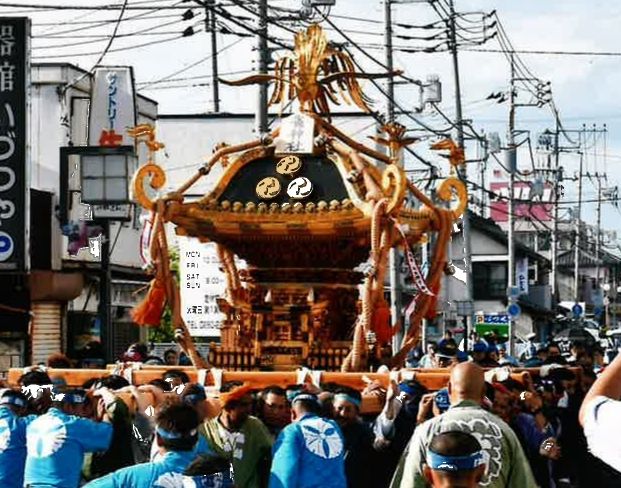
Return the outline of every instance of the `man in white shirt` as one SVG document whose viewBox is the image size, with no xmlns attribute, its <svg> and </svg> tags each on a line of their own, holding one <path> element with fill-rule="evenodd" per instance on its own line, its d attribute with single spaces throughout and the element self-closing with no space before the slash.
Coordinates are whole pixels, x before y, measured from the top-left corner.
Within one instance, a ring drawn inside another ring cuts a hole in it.
<svg viewBox="0 0 621 488">
<path fill-rule="evenodd" d="M 621 472 L 621 445 L 619 441 L 621 434 L 621 353 L 614 360 L 597 379 L 586 395 L 580 410 L 580 422 L 583 427 L 590 451 L 597 457 L 616 470 Z"/>
</svg>

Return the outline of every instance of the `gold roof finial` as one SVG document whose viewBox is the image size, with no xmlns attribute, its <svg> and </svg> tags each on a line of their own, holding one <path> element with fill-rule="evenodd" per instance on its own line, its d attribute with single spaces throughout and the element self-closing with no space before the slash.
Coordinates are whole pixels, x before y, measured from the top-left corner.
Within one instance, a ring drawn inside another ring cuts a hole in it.
<svg viewBox="0 0 621 488">
<path fill-rule="evenodd" d="M 312 23 L 306 30 L 296 34 L 293 52 L 287 53 L 277 61 L 272 75 L 253 75 L 237 81 L 220 80 L 225 84 L 239 86 L 274 81 L 274 89 L 269 104 L 284 103 L 289 100 L 298 99 L 302 111 L 330 114 L 328 100 L 339 106 L 342 100 L 348 104 L 353 103 L 366 112 L 370 112 L 370 99 L 364 95 L 357 80 L 359 78 L 373 79 L 399 75 L 399 70 L 391 73 L 373 74 L 357 72 L 350 54 L 330 45 L 321 26 Z"/>
</svg>

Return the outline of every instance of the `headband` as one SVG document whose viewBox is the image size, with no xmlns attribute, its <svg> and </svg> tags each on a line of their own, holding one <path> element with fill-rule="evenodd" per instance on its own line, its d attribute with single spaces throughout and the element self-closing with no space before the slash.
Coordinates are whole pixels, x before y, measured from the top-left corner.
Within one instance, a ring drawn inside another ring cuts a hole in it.
<svg viewBox="0 0 621 488">
<path fill-rule="evenodd" d="M 341 400 L 346 401 L 354 405 L 358 408 L 362 407 L 361 406 L 361 401 L 347 394 L 343 393 L 340 393 L 335 395 L 334 399 L 337 400 Z"/>
<path fill-rule="evenodd" d="M 183 402 L 187 404 L 194 405 L 200 401 L 205 400 L 206 400 L 206 394 L 203 386 L 201 385 L 196 385 L 199 386 L 198 391 L 194 393 L 186 395 L 183 398 Z"/>
<path fill-rule="evenodd" d="M 308 401 L 313 402 L 319 405 L 320 405 L 320 403 L 316 395 L 311 394 L 307 393 L 301 393 L 297 395 L 296 395 L 291 402 L 292 404 L 298 401 Z"/>
<path fill-rule="evenodd" d="M 27 401 L 22 398 L 17 396 L 9 395 L 5 395 L 1 397 L 0 398 L 0 405 L 14 405 L 18 407 L 26 407 L 27 405 Z"/>
<path fill-rule="evenodd" d="M 197 435 L 197 430 L 195 429 L 192 430 L 186 435 L 180 433 L 167 430 L 160 426 L 157 426 L 156 429 L 157 434 L 162 438 L 166 440 L 175 440 L 192 438 Z"/>
<path fill-rule="evenodd" d="M 415 396 L 420 390 L 417 386 L 417 385 L 409 383 L 410 382 L 401 382 L 403 383 L 399 383 L 399 390 L 411 396 Z"/>
<path fill-rule="evenodd" d="M 439 454 L 429 450 L 427 452 L 427 465 L 433 470 L 454 472 L 461 471 L 470 471 L 485 463 L 484 458 L 483 451 L 481 450 L 465 456 L 448 456 Z"/>
</svg>

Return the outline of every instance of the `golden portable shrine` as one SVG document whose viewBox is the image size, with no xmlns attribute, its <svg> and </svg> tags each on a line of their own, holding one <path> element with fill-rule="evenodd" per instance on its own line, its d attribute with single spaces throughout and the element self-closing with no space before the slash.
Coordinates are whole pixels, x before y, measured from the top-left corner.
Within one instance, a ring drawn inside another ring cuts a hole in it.
<svg viewBox="0 0 621 488">
<path fill-rule="evenodd" d="M 465 185 L 456 177 L 445 178 L 437 187 L 434 202 L 407 179 L 403 166 L 403 149 L 416 140 L 406 137 L 404 126 L 395 123 L 385 124 L 374 142 L 386 146 L 387 155 L 352 139 L 331 123 L 329 104 L 351 103 L 370 113 L 369 101 L 360 89 L 358 79 L 395 76 L 399 73 L 367 74 L 357 72 L 349 54 L 329 44 L 320 26 L 314 25 L 295 36 L 295 50 L 278 61 L 273 75 L 257 75 L 228 84 L 239 86 L 273 81 L 271 104 L 298 103 L 298 108 L 270 133 L 241 145 L 218 144 L 209 160 L 196 170 L 196 174 L 174 192 L 153 198 L 149 197 L 165 184 L 165 172 L 153 162 L 153 154 L 162 147 L 149 127 L 141 126 L 130 131 L 137 140 L 145 142 L 150 152 L 150 160 L 137 171 L 133 183 L 134 199 L 153 214 L 153 229 L 150 249 L 154 275 L 147 298 L 134 312 L 134 320 L 141 325 L 158 325 L 165 302 L 170 306 L 179 342 L 197 367 L 287 370 L 302 366 L 324 370 L 361 371 L 380 361 L 401 365 L 408 351 L 417 343 L 421 320 L 434 312 L 446 261 L 447 246 L 454 221 L 464 212 L 467 200 Z M 170 267 L 165 225 L 171 222 L 177 234 L 215 243 L 227 281 L 226 295 L 217 301 L 226 318 L 222 324 L 220 344 L 211 348 L 210 358 L 200 358 L 181 316 L 179 287 Z M 392 355 L 388 346 L 397 324 L 390 324 L 390 310 L 383 293 L 389 252 L 394 246 L 403 249 L 418 291 L 413 306 L 408 307 L 410 325 L 399 351 Z M 198 200 L 186 201 L 187 191 L 218 164 L 224 171 L 211 191 Z M 416 247 L 435 234 L 429 270 L 424 277 L 414 259 Z M 446 151 L 453 172 L 464 159 L 462 150 L 449 139 L 437 141 L 431 148 Z M 238 270 L 233 256 L 246 260 L 248 269 Z"/>
</svg>

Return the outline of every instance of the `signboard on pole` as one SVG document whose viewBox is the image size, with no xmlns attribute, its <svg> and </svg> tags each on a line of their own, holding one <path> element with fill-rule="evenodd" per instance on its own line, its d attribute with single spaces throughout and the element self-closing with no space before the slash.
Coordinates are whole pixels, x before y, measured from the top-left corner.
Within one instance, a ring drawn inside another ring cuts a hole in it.
<svg viewBox="0 0 621 488">
<path fill-rule="evenodd" d="M 95 69 L 93 76 L 93 84 L 89 114 L 89 125 L 88 144 L 95 146 L 107 146 L 134 145 L 134 141 L 127 133 L 125 129 L 136 126 L 136 108 L 133 71 L 131 67 L 101 67 Z"/>
<path fill-rule="evenodd" d="M 508 336 L 509 332 L 509 315 L 504 313 L 486 314 L 477 313 L 475 316 L 475 329 L 478 334 L 482 336 L 489 333 L 498 332 L 499 335 L 504 336 Z"/>
<path fill-rule="evenodd" d="M 0 270 L 26 270 L 29 266 L 27 246 L 29 214 L 27 162 L 27 91 L 30 70 L 29 53 L 30 22 L 28 18 L 4 17 L 0 19 Z"/>
<path fill-rule="evenodd" d="M 524 257 L 516 259 L 516 281 L 519 292 L 519 296 L 520 295 L 528 294 L 529 287 L 528 278 L 528 269 L 529 265 L 528 261 L 528 257 Z"/>
</svg>

